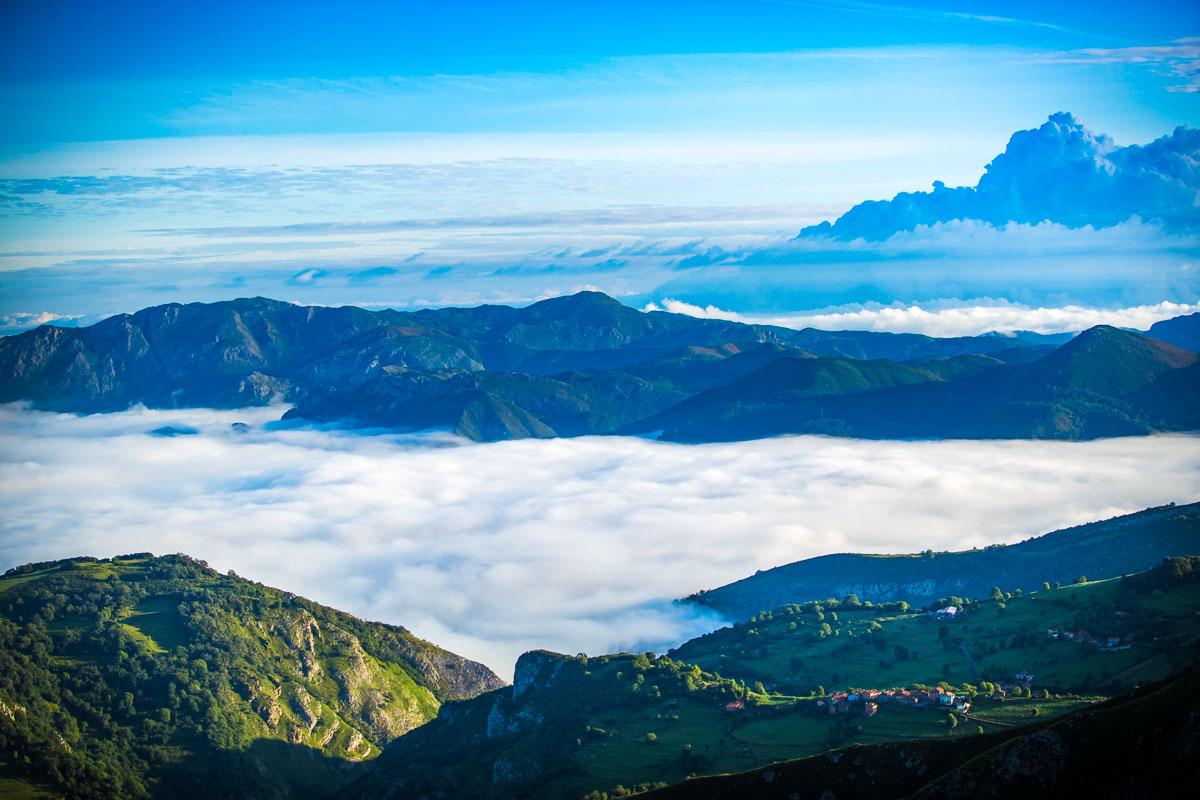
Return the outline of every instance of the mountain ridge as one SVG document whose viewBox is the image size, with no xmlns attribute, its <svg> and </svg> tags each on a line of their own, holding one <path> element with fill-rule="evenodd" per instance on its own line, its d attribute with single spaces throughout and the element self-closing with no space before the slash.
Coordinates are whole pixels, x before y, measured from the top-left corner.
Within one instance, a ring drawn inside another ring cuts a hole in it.
<svg viewBox="0 0 1200 800">
<path fill-rule="evenodd" d="M 905 601 L 924 604 L 945 596 L 982 596 L 996 583 L 1033 589 L 1046 581 L 1070 582 L 1082 574 L 1095 578 L 1104 578 L 1151 567 L 1163 557 L 1200 552 L 1200 501 L 1182 505 L 1170 504 L 1041 534 L 1011 545 L 994 545 L 981 549 L 950 552 L 879 555 L 855 553 L 828 554 L 770 568 L 725 585 L 689 596 L 686 601 L 701 604 L 736 620 L 785 604 L 854 594 L 864 601 Z"/>
<path fill-rule="evenodd" d="M 210 304 L 168 304 L 112 317 L 87 328 L 42 327 L 0 340 L 0 402 L 29 401 L 35 408 L 82 413 L 117 411 L 139 404 L 157 408 L 200 406 L 232 408 L 290 402 L 287 420 L 409 430 L 442 428 L 479 441 L 532 437 L 654 433 L 678 442 L 735 440 L 796 432 L 879 438 L 1088 438 L 1190 429 L 1200 423 L 1186 396 L 1200 385 L 1196 354 L 1133 332 L 1096 327 L 1077 337 L 989 335 L 940 339 L 920 335 L 780 328 L 635 309 L 599 292 L 583 292 L 518 308 L 499 306 L 372 312 L 353 306 L 308 308 L 261 297 Z"/>
</svg>

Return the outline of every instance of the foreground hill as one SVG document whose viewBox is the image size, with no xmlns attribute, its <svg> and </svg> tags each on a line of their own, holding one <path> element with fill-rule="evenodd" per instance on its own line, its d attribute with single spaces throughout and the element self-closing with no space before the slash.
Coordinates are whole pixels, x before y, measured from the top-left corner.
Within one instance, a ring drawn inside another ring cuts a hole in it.
<svg viewBox="0 0 1200 800">
<path fill-rule="evenodd" d="M 952 623 L 894 603 L 870 607 L 853 599 L 776 610 L 686 644 L 672 655 L 567 656 L 540 651 L 522 655 L 509 688 L 484 669 L 415 639 L 403 629 L 368 623 L 233 576 L 222 576 L 187 558 L 133 555 L 106 561 L 79 559 L 13 569 L 0 582 L 0 794 L 78 798 L 166 797 L 293 798 L 534 798 L 572 800 L 622 795 L 699 775 L 739 772 L 853 745 L 906 743 L 880 752 L 883 766 L 900 751 L 928 763 L 926 783 L 1021 732 L 1016 726 L 1093 706 L 1113 693 L 1160 679 L 1200 658 L 1200 557 L 1178 558 L 1125 578 L 959 603 Z M 1125 734 L 1145 738 L 1148 721 L 1128 719 Z M 863 749 L 829 755 L 829 764 Z M 1050 637 L 1048 625 L 1073 637 Z M 825 685 L 804 687 L 821 675 Z"/>
<path fill-rule="evenodd" d="M 1200 552 L 1200 502 L 1177 506 L 1173 504 L 1049 533 L 1011 545 L 996 545 L 970 551 L 891 555 L 837 554 L 816 557 L 769 569 L 722 587 L 698 593 L 687 599 L 712 608 L 733 619 L 742 620 L 763 610 L 789 604 L 854 594 L 863 601 L 904 601 L 923 605 L 942 596 L 983 597 L 996 585 L 1033 591 L 1045 581 L 1069 583 L 1082 574 L 1096 580 L 1148 568 L 1166 556 Z"/>
<path fill-rule="evenodd" d="M 261 298 L 150 308 L 79 329 L 46 326 L 0 340 L 0 402 L 27 400 L 39 408 L 79 412 L 117 411 L 131 405 L 241 407 L 282 401 L 293 404 L 288 420 L 412 430 L 442 428 L 479 440 L 620 433 L 655 434 L 677 441 L 735 440 L 790 433 L 816 433 L 885 438 L 1090 438 L 1200 428 L 1200 413 L 1192 399 L 1200 390 L 1200 358 L 1196 353 L 1137 333 L 1099 326 L 1078 336 L 994 335 L 940 339 L 911 334 L 798 330 L 635 310 L 597 292 L 584 292 L 519 308 L 488 306 L 407 312 L 297 306 Z M 1164 337 L 1180 339 L 1187 322 L 1163 326 Z"/>
<path fill-rule="evenodd" d="M 962 619 L 948 627 L 924 613 L 897 606 L 871 608 L 849 602 L 778 610 L 749 626 L 722 630 L 685 644 L 667 656 L 622 655 L 588 658 L 536 652 L 520 657 L 512 686 L 444 707 L 436 720 L 394 742 L 342 793 L 347 799 L 389 797 L 575 800 L 617 796 L 692 775 L 734 772 L 849 745 L 905 742 L 902 752 L 916 756 L 948 740 L 956 746 L 938 761 L 948 771 L 970 755 L 986 751 L 1030 719 L 1066 714 L 1191 665 L 1200 655 L 1200 558 L 1172 560 L 1134 579 L 1086 583 L 1026 596 L 962 603 Z M 1067 626 L 1088 624 L 1104 642 L 1048 639 L 1045 626 Z M 879 663 L 903 647 L 904 658 L 883 668 Z M 1122 643 L 1109 648 L 1107 637 L 1120 635 Z M 1150 735 L 1145 719 L 1139 735 Z"/>
<path fill-rule="evenodd" d="M 355 764 L 375 756 L 388 742 L 433 718 L 443 702 L 468 698 L 503 685 L 487 668 L 431 645 L 399 627 L 365 622 L 287 593 L 213 570 L 185 556 L 152 557 L 147 554 L 106 560 L 80 559 L 32 565 L 11 570 L 0 579 L 0 735 L 5 753 L 21 753 L 20 764 L 7 765 L 65 795 L 78 798 L 325 797 L 348 779 Z"/>
<path fill-rule="evenodd" d="M 1200 745 L 1195 722 L 1200 713 L 1200 671 L 1193 669 L 1058 719 L 974 737 L 859 746 L 802 759 L 778 763 L 749 772 L 694 779 L 639 796 L 651 800 L 757 800 L 796 797 L 835 797 L 839 800 L 871 800 L 882 797 L 948 800 L 960 798 L 1013 797 L 1053 800 L 1066 797 L 1193 797 L 1200 793 Z"/>
</svg>

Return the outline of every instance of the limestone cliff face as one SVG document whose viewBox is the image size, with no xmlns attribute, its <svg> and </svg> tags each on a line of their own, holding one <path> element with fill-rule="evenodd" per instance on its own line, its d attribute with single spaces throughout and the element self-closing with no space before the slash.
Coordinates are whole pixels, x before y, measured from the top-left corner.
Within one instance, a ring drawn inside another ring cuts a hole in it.
<svg viewBox="0 0 1200 800">
<path fill-rule="evenodd" d="M 442 700 L 464 700 L 506 685 L 503 681 L 486 666 L 437 647 L 414 636 L 404 628 L 399 628 L 394 636 L 388 639 L 389 650 L 397 657 L 411 664 L 413 668 L 428 685 L 436 687 Z"/>
<path fill-rule="evenodd" d="M 862 600 L 869 600 L 873 602 L 885 602 L 898 598 L 910 598 L 920 600 L 952 596 L 964 591 L 969 585 L 967 581 L 949 576 L 942 579 L 928 579 L 905 582 L 846 583 L 834 587 L 829 596 L 840 598 L 853 593 Z"/>
<path fill-rule="evenodd" d="M 540 650 L 524 653 L 515 664 L 512 696 L 515 701 L 539 687 L 549 686 L 560 673 L 567 663 L 566 656 L 549 651 Z"/>
</svg>

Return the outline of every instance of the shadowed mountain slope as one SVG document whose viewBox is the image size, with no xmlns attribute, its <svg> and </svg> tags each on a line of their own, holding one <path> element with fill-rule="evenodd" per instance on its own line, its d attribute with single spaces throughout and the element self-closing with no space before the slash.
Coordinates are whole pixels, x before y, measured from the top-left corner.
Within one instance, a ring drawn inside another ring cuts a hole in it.
<svg viewBox="0 0 1200 800">
<path fill-rule="evenodd" d="M 1154 324 L 1148 331 L 1148 335 L 1154 338 L 1182 348 L 1194 351 L 1200 351 L 1200 312 L 1161 321 Z"/>
<path fill-rule="evenodd" d="M 1193 668 L 1177 676 L 1135 690 L 1107 702 L 1052 721 L 964 739 L 921 741 L 858 746 L 798 760 L 783 762 L 749 772 L 694 779 L 639 796 L 652 800 L 759 800 L 795 797 L 832 797 L 847 800 L 887 797 L 920 800 L 949 800 L 953 798 L 1186 797 L 1200 793 L 1200 741 L 1196 721 L 1200 716 L 1200 674 Z"/>
<path fill-rule="evenodd" d="M 785 604 L 850 595 L 876 602 L 902 600 L 922 604 L 948 596 L 975 597 L 985 596 L 994 585 L 1031 590 L 1040 587 L 1044 581 L 1068 583 L 1082 574 L 1096 580 L 1148 568 L 1166 556 L 1200 552 L 1200 503 L 1165 506 L 1052 532 L 1011 545 L 997 545 L 978 550 L 900 555 L 831 554 L 779 566 L 688 598 L 738 620 Z"/>
<path fill-rule="evenodd" d="M 1133 332 L 1098 325 L 1038 360 L 1007 365 L 993 359 L 990 366 L 979 360 L 947 364 L 819 360 L 808 363 L 792 360 L 768 365 L 728 385 L 704 392 L 654 417 L 634 424 L 630 431 L 662 430 L 664 438 L 679 441 L 736 440 L 791 433 L 818 433 L 875 438 L 1058 438 L 1081 439 L 1189 428 L 1193 417 L 1180 402 L 1191 384 L 1189 368 L 1200 359 L 1196 354 Z"/>
</svg>

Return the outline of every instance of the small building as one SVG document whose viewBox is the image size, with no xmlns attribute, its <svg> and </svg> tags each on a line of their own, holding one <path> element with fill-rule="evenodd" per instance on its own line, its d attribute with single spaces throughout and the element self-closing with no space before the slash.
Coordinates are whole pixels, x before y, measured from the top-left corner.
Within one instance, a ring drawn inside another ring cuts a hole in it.
<svg viewBox="0 0 1200 800">
<path fill-rule="evenodd" d="M 958 610 L 957 606 L 947 606 L 932 613 L 934 618 L 940 621 L 951 621 L 957 618 Z"/>
<path fill-rule="evenodd" d="M 744 701 L 736 700 L 725 704 L 724 709 L 727 712 L 737 712 L 744 709 Z"/>
<path fill-rule="evenodd" d="M 878 712 L 878 705 L 873 702 L 865 702 L 863 706 L 863 714 L 867 717 L 872 717 Z"/>
</svg>

